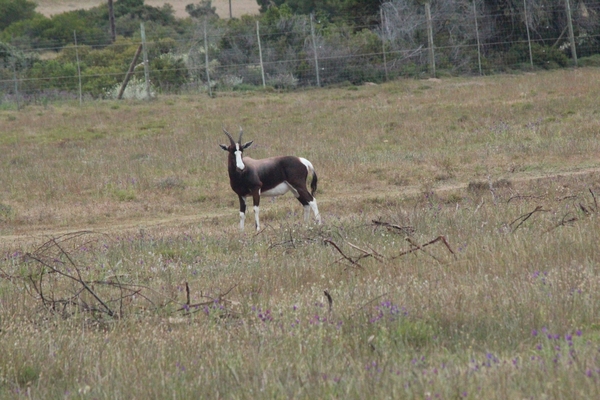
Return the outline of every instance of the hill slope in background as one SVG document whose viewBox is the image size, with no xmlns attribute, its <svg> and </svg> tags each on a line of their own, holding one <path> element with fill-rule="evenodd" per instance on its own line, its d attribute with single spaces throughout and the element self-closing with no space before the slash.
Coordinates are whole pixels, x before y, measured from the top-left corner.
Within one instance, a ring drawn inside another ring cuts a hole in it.
<svg viewBox="0 0 600 400">
<path fill-rule="evenodd" d="M 64 12 L 95 7 L 105 2 L 107 0 L 37 0 L 37 11 L 47 16 L 58 14 Z M 145 0 L 145 4 L 156 7 L 161 7 L 166 3 L 171 4 L 175 11 L 176 18 L 184 18 L 189 16 L 185 10 L 185 5 L 193 3 L 199 3 L 199 1 L 189 0 Z M 246 14 L 257 14 L 259 7 L 255 0 L 231 0 L 232 13 L 233 17 L 239 17 Z M 229 18 L 229 6 L 230 0 L 212 0 L 212 6 L 216 7 L 217 13 L 221 18 Z"/>
</svg>

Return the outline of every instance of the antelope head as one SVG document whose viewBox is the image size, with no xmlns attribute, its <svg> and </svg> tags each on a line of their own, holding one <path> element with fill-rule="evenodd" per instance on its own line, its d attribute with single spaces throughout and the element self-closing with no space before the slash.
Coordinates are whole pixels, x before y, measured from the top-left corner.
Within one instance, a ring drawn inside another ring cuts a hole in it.
<svg viewBox="0 0 600 400">
<path fill-rule="evenodd" d="M 220 146 L 222 149 L 229 152 L 231 156 L 235 157 L 235 161 L 236 167 L 238 171 L 242 171 L 245 169 L 245 165 L 242 159 L 243 151 L 252 145 L 253 141 L 245 142 L 247 143 L 242 144 L 243 129 L 240 126 L 239 138 L 237 144 L 229 132 L 223 128 L 223 131 L 230 141 L 230 145 L 229 146 L 222 144 Z"/>
</svg>

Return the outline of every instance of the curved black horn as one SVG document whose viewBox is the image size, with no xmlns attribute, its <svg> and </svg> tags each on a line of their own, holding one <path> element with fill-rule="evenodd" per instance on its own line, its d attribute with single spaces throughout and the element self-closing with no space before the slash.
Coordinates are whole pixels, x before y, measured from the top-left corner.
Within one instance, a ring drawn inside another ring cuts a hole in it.
<svg viewBox="0 0 600 400">
<path fill-rule="evenodd" d="M 242 140 L 243 130 L 241 126 L 240 125 L 240 130 L 238 143 L 241 145 L 242 144 Z"/>
<path fill-rule="evenodd" d="M 226 131 L 224 127 L 223 130 L 223 131 L 229 139 L 231 144 L 231 145 L 235 146 L 235 142 L 233 138 L 229 133 L 229 132 Z"/>
</svg>

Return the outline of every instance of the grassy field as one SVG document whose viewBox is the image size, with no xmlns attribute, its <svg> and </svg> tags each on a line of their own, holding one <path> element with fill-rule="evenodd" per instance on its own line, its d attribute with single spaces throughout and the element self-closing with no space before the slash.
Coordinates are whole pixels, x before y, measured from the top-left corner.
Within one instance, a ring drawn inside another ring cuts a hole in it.
<svg viewBox="0 0 600 400">
<path fill-rule="evenodd" d="M 600 287 L 599 216 L 600 170 L 599 117 L 600 69 L 578 69 L 530 74 L 436 80 L 402 80 L 380 85 L 280 92 L 219 93 L 213 100 L 203 95 L 162 96 L 152 101 L 65 103 L 0 110 L 0 252 L 0 398 L 412 398 L 416 399 L 597 398 L 600 394 Z M 244 234 L 238 231 L 237 198 L 228 185 L 222 126 L 233 132 L 241 125 L 254 145 L 246 153 L 256 158 L 290 153 L 309 158 L 319 174 L 318 202 L 324 225 L 303 225 L 301 205 L 290 196 L 261 202 L 262 232 L 253 232 L 251 211 Z"/>
</svg>

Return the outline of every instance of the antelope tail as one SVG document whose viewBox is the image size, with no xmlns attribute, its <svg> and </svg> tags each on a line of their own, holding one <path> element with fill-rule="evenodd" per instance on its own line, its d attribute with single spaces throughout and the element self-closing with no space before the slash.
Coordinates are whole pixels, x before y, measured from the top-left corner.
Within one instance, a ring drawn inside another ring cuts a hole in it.
<svg viewBox="0 0 600 400">
<path fill-rule="evenodd" d="M 317 177 L 316 171 L 313 169 L 313 174 L 311 184 L 311 194 L 313 197 L 317 189 L 318 178 Z"/>
</svg>

